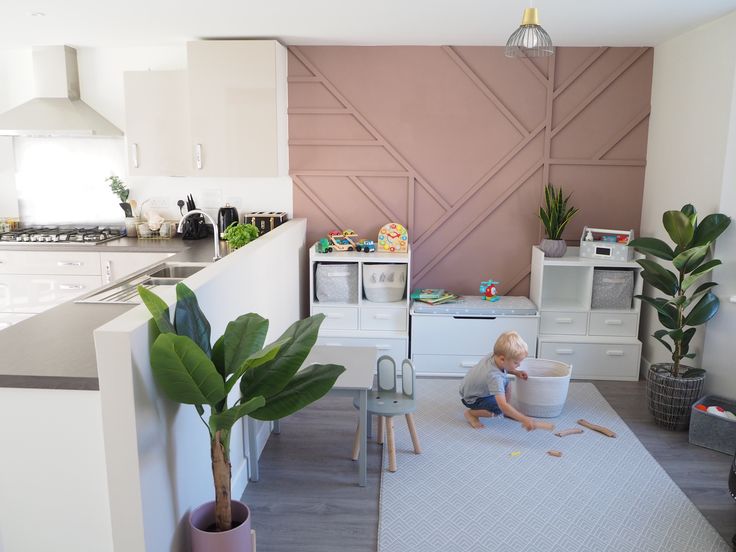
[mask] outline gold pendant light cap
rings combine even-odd
[[[522,21],[521,25],[539,25],[539,20],[537,8],[525,8],[523,15]]]

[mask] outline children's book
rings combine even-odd
[[[453,293],[449,292],[444,292],[440,297],[434,298],[416,299],[419,301],[432,305],[436,305],[451,302],[457,301],[459,298],[459,296]]]
[[[424,288],[426,289],[418,289],[414,290],[411,294],[411,298],[420,300],[431,299],[437,299],[441,297],[444,293],[444,289]]]

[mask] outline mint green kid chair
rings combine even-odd
[[[415,372],[413,364],[408,358],[402,362],[402,372],[401,376],[402,386],[401,392],[397,391],[396,363],[391,356],[383,355],[377,360],[377,380],[378,388],[369,392],[368,397],[367,411],[369,416],[378,415],[377,442],[383,445],[383,428],[385,423],[389,460],[388,471],[393,472],[397,471],[396,462],[396,453],[394,436],[393,417],[404,414],[411,437],[415,454],[420,454],[421,450],[413,417],[416,407],[414,395],[415,387]],[[356,431],[353,447],[353,460],[357,460],[360,446],[358,427]]]

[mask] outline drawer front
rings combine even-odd
[[[373,347],[376,351],[376,360],[383,355],[389,355],[395,360],[398,366],[403,359],[407,358],[408,354],[408,338],[363,338],[341,337],[324,336],[320,335],[317,340],[317,344],[330,346],[367,347]]]
[[[9,274],[44,274],[75,275],[100,275],[100,258],[99,253],[93,252],[67,251],[52,252],[46,251],[0,251],[0,273]]]
[[[641,343],[637,341],[633,341],[626,343],[602,343],[546,342],[540,339],[540,348],[539,357],[545,359],[556,360],[572,365],[572,379],[603,379],[637,381],[639,374]]]
[[[466,356],[456,355],[435,355],[413,354],[412,358],[417,374],[464,374],[486,355],[474,356],[470,355]]]
[[[540,334],[585,335],[588,321],[588,312],[573,312],[551,311],[541,312],[540,323]]]
[[[363,307],[360,312],[360,329],[367,330],[406,331],[407,327],[408,311],[404,308],[369,308]]]
[[[101,286],[101,276],[82,276],[70,275],[66,276],[54,275],[3,275],[0,279],[0,311],[23,313],[38,313],[87,293]]]
[[[501,333],[512,330],[517,331],[526,342],[529,348],[529,355],[535,357],[539,318],[535,316],[522,317],[460,318],[451,316],[415,315],[412,319],[411,337],[413,354],[437,354],[483,356],[490,353],[496,340]]]
[[[589,326],[589,335],[612,336],[635,337],[637,336],[638,315],[630,313],[599,313],[591,312]]]
[[[315,307],[312,308],[312,314],[323,313],[326,317],[321,326],[322,329],[358,329],[358,311],[357,307]]]

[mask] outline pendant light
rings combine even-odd
[[[505,53],[506,57],[537,57],[550,56],[554,54],[554,47],[550,38],[546,31],[539,24],[538,9],[530,7],[524,10],[521,26],[511,35],[506,44]]]

